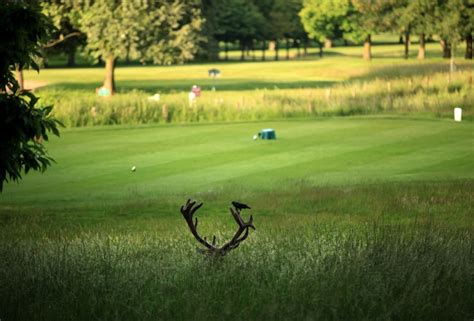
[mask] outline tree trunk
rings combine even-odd
[[[364,42],[364,48],[363,55],[363,59],[367,60],[371,60],[372,57],[371,52],[371,36],[369,33],[366,38]]]
[[[220,51],[219,42],[212,38],[211,43],[212,43],[211,47],[209,60],[216,61],[220,60]]]
[[[242,40],[240,40],[241,54],[240,60],[243,61],[244,61],[245,57],[245,46]]]
[[[16,67],[16,76],[20,91],[24,91],[25,87],[24,86],[24,79],[23,68],[21,67],[17,64]]]
[[[106,68],[106,73],[104,82],[103,86],[107,89],[108,89],[111,95],[113,95],[115,91],[115,79],[114,75],[115,67],[115,57],[112,55],[108,55],[105,62],[106,63],[105,70]]]
[[[256,59],[255,48],[254,41],[253,39],[251,42],[252,59],[254,62]]]
[[[300,41],[298,40],[296,43],[297,53],[297,54],[298,59],[301,55],[300,45]]]
[[[289,38],[286,38],[286,60],[289,60],[290,59],[290,55],[289,53],[290,49],[290,45]]]
[[[71,67],[75,66],[75,58],[76,52],[75,48],[73,48],[68,50],[68,54],[67,67]]]
[[[419,37],[419,47],[418,54],[417,58],[421,60],[425,59],[425,34],[423,33],[421,33]]]
[[[468,59],[473,59],[473,38],[472,33],[470,33],[466,35],[466,40],[465,38],[466,44],[466,49],[465,58]]]
[[[303,55],[306,56],[307,56],[308,52],[308,40],[306,37],[304,40],[304,46]]]
[[[268,46],[268,50],[272,51],[275,50],[275,40],[271,40],[270,42],[269,40]]]
[[[276,61],[279,60],[279,44],[277,39],[276,38],[274,42],[275,52],[275,59]]]
[[[224,42],[225,50],[225,61],[228,61],[228,42],[226,41]]]
[[[127,45],[126,50],[125,62],[128,66],[130,63],[130,45]]]
[[[443,58],[450,58],[451,56],[451,47],[449,43],[446,39],[442,39],[440,42],[441,45],[443,50]]]
[[[220,59],[219,56],[219,41],[212,37],[210,37],[207,42],[208,43],[204,44],[205,53],[203,54],[203,58],[208,61],[217,61]],[[129,54],[128,51],[127,54]]]
[[[407,30],[407,32],[405,32],[405,37],[404,48],[405,46],[404,54],[404,58],[407,59],[409,58],[409,54],[410,38],[410,34]]]
[[[332,40],[330,39],[325,39],[324,46],[326,48],[332,48]]]
[[[45,69],[49,67],[48,57],[45,52],[44,54],[43,52],[43,65]]]
[[[262,56],[261,60],[264,61],[265,61],[266,57],[265,58],[266,45],[266,41],[264,40],[262,40]]]
[[[455,71],[455,67],[454,56],[455,58],[454,48],[455,47],[451,46],[450,63],[450,72],[451,74]]]

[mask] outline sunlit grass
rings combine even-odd
[[[99,202],[141,196],[166,198],[177,194],[182,198],[199,193],[218,193],[222,189],[232,192],[234,198],[245,197],[263,191],[290,191],[302,180],[312,186],[343,186],[381,181],[402,182],[472,178],[473,173],[467,164],[473,153],[472,146],[473,140],[471,122],[457,123],[451,120],[395,119],[379,117],[355,118],[334,119],[186,125],[163,125],[128,127],[100,127],[63,130],[62,137],[53,139],[47,146],[51,155],[57,162],[45,174],[31,173],[19,184],[8,184],[2,195],[2,203],[47,205],[48,203]],[[278,139],[274,141],[253,141],[252,136],[261,129],[275,127]],[[137,172],[131,172],[132,165],[137,167]]]
[[[430,43],[427,48],[428,58],[424,61],[413,59],[406,60],[401,58],[403,45],[374,45],[374,59],[370,62],[362,60],[358,55],[359,47],[337,47],[327,50],[327,55],[322,59],[312,56],[303,59],[246,63],[235,62],[222,62],[176,66],[118,66],[116,72],[117,94],[110,98],[95,97],[95,89],[101,85],[104,74],[104,68],[45,69],[38,75],[28,71],[26,79],[46,86],[38,89],[41,104],[55,104],[54,114],[68,127],[97,125],[162,123],[167,122],[205,122],[247,120],[264,120],[284,118],[384,114],[412,115],[434,117],[452,117],[453,107],[462,107],[466,119],[472,119],[473,102],[472,77],[473,63],[460,58],[457,59],[457,72],[449,74],[449,61],[439,58],[439,44]],[[188,93],[194,84],[202,87],[202,95],[193,106],[189,106]],[[216,79],[208,78],[208,70],[213,68],[221,69],[221,76]],[[158,103],[147,98],[156,93],[161,93],[161,99]],[[411,49],[416,55],[416,45]]]
[[[283,118],[384,114],[413,115],[433,117],[452,117],[453,107],[462,107],[465,120],[472,118],[474,96],[471,83],[472,66],[468,64],[459,64],[457,73],[449,75],[446,64],[438,62],[428,62],[423,64],[403,63],[391,67],[381,64],[368,65],[355,60],[355,65],[346,72],[325,62],[319,65],[315,62],[300,62],[276,63],[280,73],[269,71],[268,64],[248,65],[244,70],[241,64],[224,66],[224,77],[215,81],[203,78],[196,78],[198,73],[203,74],[212,66],[170,67],[169,73],[177,79],[147,80],[151,70],[156,69],[157,74],[169,74],[157,67],[124,69],[124,76],[141,75],[137,81],[128,80],[119,85],[120,91],[113,97],[105,99],[94,95],[93,82],[81,84],[67,83],[40,90],[39,95],[43,104],[54,104],[56,116],[68,127],[97,125],[179,122],[203,122],[249,120],[265,120]],[[194,83],[202,85],[203,94],[193,105],[189,104],[187,91]],[[157,102],[147,99],[155,92],[161,92],[161,100]],[[92,79],[97,70],[83,70],[92,74],[81,78]],[[79,76],[81,71],[73,70],[74,75]],[[181,71],[187,71],[191,75],[185,76]],[[178,77],[184,77],[184,81],[177,81]],[[283,79],[283,74],[292,75]],[[334,58],[342,64],[341,58]],[[231,75],[226,78],[226,71]]]

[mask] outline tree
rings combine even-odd
[[[129,43],[137,38],[137,31],[145,13],[144,8],[138,7],[134,7],[134,1],[117,1],[99,0],[94,1],[92,5],[85,4],[80,9],[80,19],[79,17],[80,28],[87,36],[87,48],[92,56],[97,59],[101,58],[105,60],[106,68],[105,78],[103,86],[108,89],[112,95],[115,90],[115,64],[118,57],[123,57],[126,53],[126,49],[130,47]]]
[[[474,2],[471,0],[462,0],[462,6],[460,9],[460,27],[461,37],[465,40],[466,44],[466,48],[465,57],[467,59],[473,59],[473,44],[474,22]]]
[[[270,25],[271,35],[269,39],[273,45],[275,53],[274,60],[279,60],[279,39],[284,38],[284,21],[281,20],[283,15],[280,10],[280,9],[276,4],[276,0],[275,1],[269,14],[269,19]]]
[[[205,60],[218,60],[219,56],[219,44],[217,38],[217,32],[219,27],[217,21],[218,12],[217,8],[219,0],[201,0],[201,11],[203,18],[202,31],[202,35],[204,38],[199,44],[199,50],[197,56]]]
[[[19,181],[22,177],[23,173],[27,173],[31,170],[45,171],[51,164],[51,160],[41,140],[47,141],[49,132],[59,136],[58,126],[60,123],[50,114],[53,106],[43,107],[37,107],[38,98],[32,93],[21,90],[18,83],[13,74],[15,66],[19,69],[30,67],[40,71],[34,60],[35,56],[39,54],[39,50],[42,42],[46,41],[48,24],[45,16],[41,14],[39,6],[33,2],[29,4],[8,1],[3,3],[0,12],[0,30],[2,30],[2,37],[0,37],[0,191],[3,191],[3,183],[11,181]]]
[[[262,61],[266,59],[265,53],[267,48],[267,44],[266,41],[272,38],[275,30],[274,29],[273,18],[272,20],[271,13],[276,0],[254,0],[254,4],[258,9],[262,16],[262,23],[260,27],[257,31],[257,39],[261,41]]]
[[[46,55],[48,53],[65,53],[68,57],[66,66],[71,67],[75,65],[75,58],[78,47],[86,45],[86,36],[77,28],[78,22],[77,23],[78,17],[77,12],[71,2],[62,0],[50,0],[46,1],[42,1],[42,12],[52,21],[54,28],[52,36],[56,41],[51,41],[43,46]],[[46,57],[44,57],[45,68],[47,65]]]
[[[193,58],[198,49],[199,34],[201,27],[201,22],[199,4],[193,0],[177,0],[172,2],[164,0],[149,1],[119,0],[98,0],[91,2],[79,2],[79,20],[80,28],[87,36],[87,48],[93,57],[104,59],[106,72],[104,85],[112,94],[115,90],[115,78],[114,74],[117,59],[126,57],[131,50],[137,52],[143,62],[148,61],[163,64],[181,63]]]
[[[279,7],[280,15],[283,26],[282,24],[283,35],[286,41],[286,59],[288,60],[289,58],[290,40],[297,42],[299,39],[304,37],[305,31],[302,23],[300,18],[298,14],[302,9],[302,0],[276,0],[277,8]]]
[[[314,39],[321,45],[325,40],[330,39],[332,40],[343,36],[343,31],[347,22],[346,16],[350,10],[350,0],[305,0],[303,4],[303,8],[300,13],[301,20],[306,31],[312,39]]]
[[[183,63],[193,59],[199,48],[198,45],[203,38],[201,35],[202,23],[203,22],[201,14],[199,1],[193,0],[176,0],[172,2],[165,0],[160,0],[153,3],[147,7],[143,22],[138,32],[138,42],[137,49],[142,61],[150,61],[156,64],[168,65],[178,63]]]
[[[371,51],[371,37],[373,34],[386,28],[386,18],[392,7],[391,1],[369,0],[351,0],[352,5],[348,12],[349,21],[345,26],[345,37],[356,42],[363,40],[364,44],[363,58],[366,60],[370,60],[372,56]]]
[[[419,18],[419,16],[416,11],[417,5],[420,1],[416,0],[412,1],[404,0],[398,0],[393,3],[393,7],[391,12],[387,16],[388,23],[389,27],[387,27],[393,31],[399,32],[403,34],[404,44],[404,58],[407,59],[409,58],[410,37],[413,30],[416,22]]]
[[[228,60],[228,43],[236,40],[234,33],[235,29],[239,27],[239,16],[237,15],[239,12],[233,5],[232,1],[228,0],[221,1],[217,0],[211,4],[213,10],[212,11],[213,15],[212,19],[214,24],[213,37],[217,42],[224,42],[225,50],[225,60]]]
[[[410,20],[411,30],[419,35],[419,48],[417,58],[420,59],[425,59],[425,47],[426,39],[427,35],[433,34],[435,31],[434,26],[436,22],[436,9],[438,5],[438,0],[412,0],[414,1],[409,1],[407,5],[404,10],[404,16],[402,19],[402,21]]]
[[[216,38],[220,41],[224,41],[226,48],[226,61],[227,59],[227,43],[237,41],[240,43],[241,53],[241,60],[244,60],[245,49],[250,45],[252,41],[258,37],[258,30],[263,26],[264,20],[256,5],[250,0],[223,0],[218,2],[216,9],[217,13],[216,22],[217,20],[218,31],[216,31]]]
[[[472,12],[468,11],[470,6],[469,0],[448,0],[443,2],[437,7],[438,21],[436,28],[439,34],[442,39],[444,55],[443,56],[450,59],[450,72],[454,71],[454,54],[457,47],[466,35],[466,33],[472,31],[473,21]]]
[[[288,37],[290,19],[288,11],[289,9],[289,3],[284,0],[275,0],[270,13],[270,17],[272,34],[272,39],[270,39],[274,42],[275,54],[275,60],[279,60],[279,39]],[[287,50],[287,59],[288,57],[288,48]],[[287,49],[288,47],[288,39],[287,41]]]
[[[392,31],[401,32],[405,33],[405,58],[408,58],[409,40],[410,34],[415,33],[419,35],[419,42],[418,59],[425,59],[425,47],[426,37],[440,31],[436,27],[443,18],[444,20],[444,11],[439,9],[444,6],[445,0],[399,0],[394,3],[394,9],[387,24],[392,25]],[[446,56],[450,56],[449,45],[445,45],[447,51]]]

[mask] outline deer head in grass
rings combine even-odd
[[[234,208],[230,208],[230,211],[238,226],[238,229],[231,240],[220,247],[216,245],[216,238],[214,235],[212,243],[208,242],[206,238],[202,238],[198,233],[197,229],[198,221],[195,217],[193,222],[193,216],[198,209],[203,205],[203,203],[197,204],[189,198],[184,206],[181,207],[181,212],[186,221],[191,232],[198,242],[206,248],[198,250],[203,254],[215,256],[218,255],[223,256],[239,246],[241,242],[245,240],[248,236],[250,227],[255,230],[252,215],[247,222],[244,222],[241,216],[240,212],[242,208],[250,208],[248,207],[243,207],[234,205]],[[236,203],[240,205],[246,205],[244,204]]]

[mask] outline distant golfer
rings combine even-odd
[[[238,212],[239,211],[243,209],[251,209],[248,205],[234,201],[233,200],[232,204]]]

